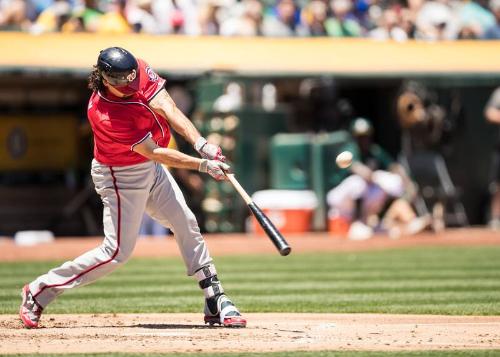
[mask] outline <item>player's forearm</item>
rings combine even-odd
[[[160,147],[154,149],[150,159],[173,168],[180,168],[185,169],[198,170],[202,160],[185,154],[176,150],[165,148],[158,148]]]
[[[160,113],[166,119],[173,130],[184,137],[187,141],[193,145],[200,136],[200,134],[193,124],[182,112],[176,105],[165,89],[162,89],[149,103],[150,107],[156,112]]]
[[[169,119],[169,123],[174,130],[181,135],[193,146],[197,139],[201,136],[199,132],[190,120],[177,108],[176,108],[173,113]]]

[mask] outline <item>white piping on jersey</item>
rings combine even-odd
[[[131,149],[129,150],[133,151],[133,148],[137,145],[141,143],[146,140],[146,139],[151,137],[153,136],[151,132],[148,132],[145,137],[144,137],[135,143],[131,145]]]
[[[162,138],[165,138],[165,134],[163,128],[160,123],[154,111],[148,106],[141,102],[126,101],[122,101],[120,102],[111,100],[106,98],[98,91],[97,90],[97,94],[103,99],[111,103],[120,104],[138,104],[143,106],[149,110],[160,128],[162,134]],[[156,142],[157,146],[158,145],[160,143]]]
[[[161,85],[163,86],[160,86],[154,94],[150,96],[150,98],[154,98],[163,88],[164,90],[165,84]],[[151,101],[151,99],[148,100]]]

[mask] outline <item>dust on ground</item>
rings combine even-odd
[[[0,315],[0,354],[27,353],[68,353],[121,352],[144,353],[181,352],[254,352],[334,350],[385,350],[390,351],[423,350],[500,349],[500,316],[448,316],[369,314],[285,314],[281,313],[247,314],[248,327],[244,329],[230,329],[203,325],[201,314],[120,314],[44,315],[40,329],[34,330],[23,329],[17,315]],[[430,233],[394,240],[381,235],[367,241],[350,241],[323,233],[313,233],[286,236],[293,249],[292,254],[311,252],[330,252],[386,249],[419,246],[500,246],[500,234],[483,229],[456,229],[446,231],[438,235]],[[10,239],[0,240],[0,261],[13,261],[59,259],[70,259],[100,244],[103,237],[58,239],[53,243],[27,247],[16,246]],[[207,235],[206,239],[212,255],[265,254],[278,254],[266,237],[243,234],[226,235]],[[161,239],[157,237],[138,240],[134,256],[139,257],[157,257],[180,256],[173,238]]]
[[[306,313],[296,314],[267,313],[263,314],[247,314],[248,326],[243,329],[231,329],[219,327],[210,327],[201,323],[201,314],[121,314],[47,315],[43,317],[42,328],[34,330],[23,329],[16,315],[0,315],[0,354],[27,353],[96,353],[119,352],[142,353],[191,352],[253,352],[343,350],[371,350],[394,351],[428,350],[487,349],[500,349],[500,317],[475,316],[399,315],[371,314],[320,314]]]

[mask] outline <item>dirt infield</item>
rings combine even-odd
[[[486,229],[475,228],[467,229],[450,229],[438,235],[431,233],[425,233],[410,237],[406,237],[396,240],[390,239],[386,236],[378,236],[366,241],[350,241],[343,238],[333,237],[327,233],[309,233],[301,235],[287,235],[287,239],[292,247],[292,253],[349,251],[370,250],[419,246],[469,246],[500,245],[500,234]],[[53,243],[41,244],[34,247],[30,246],[16,246],[12,239],[5,238],[0,240],[0,261],[44,260],[57,259],[71,259],[99,245],[103,237],[89,237],[87,238],[66,238],[56,239]],[[212,255],[216,256],[227,255],[262,254],[278,254],[271,242],[265,237],[248,234],[232,234],[218,235],[214,234],[205,236]],[[180,256],[177,246],[172,236],[167,237],[156,237],[139,239],[134,252],[134,257],[157,257]]]
[[[368,314],[287,314],[268,313],[264,314],[246,314],[249,322],[247,329],[227,329],[216,327],[212,328],[201,324],[202,316],[198,314],[128,314],[70,315],[48,314],[43,317],[41,330],[24,330],[16,315],[0,315],[0,354],[27,353],[73,353],[116,352],[149,353],[174,352],[231,352],[300,351],[329,350],[379,350],[386,351],[480,349],[500,349],[500,316],[447,316]],[[362,242],[354,242],[319,233],[288,237],[295,253],[352,251],[423,246],[469,246],[500,245],[500,234],[483,229],[447,230],[438,236],[430,233],[408,238],[394,240],[381,236]],[[54,243],[28,247],[17,246],[9,239],[0,240],[0,261],[67,259],[74,257],[100,244],[102,237],[78,239],[58,239]],[[263,254],[278,254],[266,238],[242,234],[238,235],[210,235],[206,237],[212,255]],[[155,257],[180,256],[173,238],[163,239],[153,238],[139,239],[134,255],[138,257]]]
[[[391,351],[463,349],[500,349],[500,317],[474,317],[366,314],[248,314],[249,323],[247,329],[230,329],[206,326],[199,323],[201,316],[197,314],[52,315],[44,316],[43,328],[36,330],[21,329],[17,316],[0,315],[0,354],[21,353],[68,353],[119,352],[142,353],[181,352],[213,352],[220,351],[249,352],[341,350],[384,350]]]

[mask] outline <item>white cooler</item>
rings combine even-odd
[[[311,226],[313,213],[318,205],[318,201],[314,192],[309,190],[265,190],[255,192],[252,196],[253,201],[257,204],[279,230],[283,233],[300,233],[309,231]],[[264,231],[253,217],[253,226],[256,233],[264,234]]]

